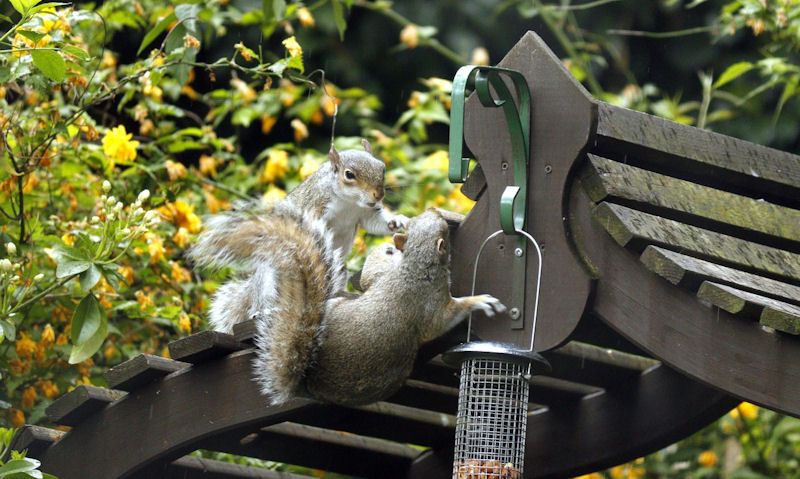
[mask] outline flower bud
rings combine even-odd
[[[106,199],[106,203],[109,207],[110,206],[116,203],[117,200],[116,199],[114,195],[110,196]]]
[[[148,222],[152,221],[156,214],[156,212],[152,210],[150,210],[145,213],[144,218],[145,221]]]
[[[137,198],[138,201],[143,202],[147,200],[150,196],[150,191],[147,189],[143,189],[139,194]]]
[[[110,182],[108,180],[104,180],[102,184],[102,190],[107,193],[111,190],[112,187]]]
[[[11,256],[16,255],[17,251],[16,245],[12,242],[8,242],[5,246],[7,252],[9,256]]]
[[[0,271],[11,271],[13,267],[13,266],[10,260],[6,258],[2,258],[4,259],[0,259]]]
[[[34,282],[38,282],[42,280],[46,276],[42,273],[39,273],[34,276],[33,279]]]
[[[94,224],[94,223],[98,223],[100,222],[100,218],[97,216],[92,216],[90,222]]]
[[[122,210],[123,206],[124,206],[122,202],[117,202],[115,206],[114,205],[114,210],[118,212]]]

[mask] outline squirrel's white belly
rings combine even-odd
[[[359,223],[364,213],[364,208],[356,204],[343,201],[334,201],[326,208],[323,218],[328,228],[333,234],[333,239],[334,247],[340,250],[343,258],[347,258],[352,248]]]

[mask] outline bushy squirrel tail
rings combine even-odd
[[[343,288],[346,281],[344,262],[339,252],[334,249],[332,235],[325,226],[324,222],[285,203],[280,203],[273,208],[230,212],[212,217],[190,255],[196,264],[214,267],[233,266],[246,273],[243,278],[233,280],[221,286],[213,299],[210,320],[215,329],[230,332],[234,323],[252,318],[256,320],[257,330],[256,338],[257,356],[254,362],[256,381],[273,404],[283,403],[298,395],[305,372],[314,360],[324,326],[323,317],[326,301]]]

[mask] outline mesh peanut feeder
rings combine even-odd
[[[525,307],[526,253],[529,242],[534,246],[538,257],[538,274],[529,349],[523,349],[511,344],[480,341],[470,342],[472,321],[470,316],[466,343],[444,353],[444,361],[461,369],[459,400],[457,417],[453,479],[522,479],[524,467],[524,453],[531,377],[535,374],[549,369],[549,363],[533,349],[541,281],[542,265],[541,249],[533,237],[524,230],[530,145],[530,92],[524,76],[517,71],[501,68],[469,65],[459,69],[454,79],[451,100],[451,124],[449,148],[449,178],[451,182],[464,182],[468,173],[469,158],[462,157],[465,102],[469,89],[473,90],[483,107],[503,107],[512,147],[514,185],[506,186],[500,198],[500,229],[488,236],[478,250],[474,265],[472,289],[474,295],[479,259],[489,241],[503,233],[516,238],[512,271],[512,293],[508,306],[513,329],[522,329]],[[507,81],[513,85],[515,96],[508,88]]]

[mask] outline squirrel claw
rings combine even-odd
[[[496,298],[490,295],[487,294],[478,296],[481,300],[474,305],[473,310],[479,310],[483,311],[486,316],[491,317],[498,313],[502,313],[506,311],[506,307]]]
[[[406,216],[402,215],[396,215],[393,219],[389,220],[387,224],[389,231],[393,232],[397,231],[401,229],[403,230],[407,229],[407,225],[409,220]]]

